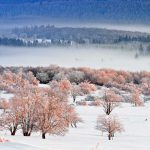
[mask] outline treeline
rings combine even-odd
[[[24,40],[13,38],[7,38],[3,37],[5,38],[0,38],[0,45],[14,46],[22,46],[26,44],[22,41]]]
[[[48,46],[48,43],[40,42],[37,40],[27,40],[16,38],[10,38],[4,37],[0,37],[0,45],[5,46],[25,46],[29,47],[42,46]]]
[[[59,81],[66,79],[70,81],[72,83],[76,83],[77,85],[83,82],[87,81],[98,86],[103,86],[111,88],[115,88],[120,90],[124,90],[130,92],[134,89],[136,89],[140,91],[145,95],[150,95],[150,72],[148,72],[144,71],[140,72],[118,71],[110,69],[97,69],[99,70],[84,67],[82,68],[63,68],[58,66],[52,65],[48,67],[22,67],[24,68],[16,67],[9,67],[3,68],[5,67],[0,67],[0,73],[2,74],[5,70],[9,70],[15,73],[16,73],[21,69],[26,73],[30,71],[31,71],[36,78],[40,81],[40,83],[46,84],[54,80]]]
[[[14,34],[19,37],[34,38],[32,37],[39,39],[50,39],[54,41],[58,41],[62,40],[63,41],[67,40],[69,41],[73,41],[77,43],[97,43],[95,44],[106,43],[125,42],[131,42],[135,41],[144,42],[150,42],[150,34],[135,32],[123,31],[111,30],[96,28],[82,28],[62,27],[58,27],[47,25],[48,26],[41,25],[43,26],[35,26],[20,28],[16,28],[12,30],[12,34]]]
[[[95,28],[80,28],[62,27],[58,27],[47,25],[48,26],[41,25],[43,26],[34,26],[30,27],[18,28],[13,29],[11,34],[14,35],[19,39],[23,39],[26,43],[26,45],[32,45],[32,44],[27,42],[31,42],[38,45],[43,45],[47,46],[52,45],[64,45],[83,44],[108,44],[125,43],[130,42],[130,43],[134,42],[145,43],[149,43],[150,41],[150,34],[135,32],[123,31],[111,30]]]

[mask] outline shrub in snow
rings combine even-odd
[[[54,75],[53,80],[59,81],[63,80],[67,78],[65,72],[62,72],[62,71]]]
[[[48,74],[43,72],[39,73],[38,74],[37,72],[36,77],[41,83],[48,83],[50,79],[49,78]]]
[[[84,95],[82,91],[81,92],[81,87],[75,83],[72,83],[71,90],[71,95],[73,98],[73,102],[77,101],[76,100],[76,97],[79,96],[80,96]]]
[[[78,84],[84,81],[84,76],[86,75],[82,72],[80,71],[76,71],[72,70],[68,73],[67,77],[72,84],[73,82],[77,84]]]
[[[84,94],[90,94],[91,92],[95,92],[96,90],[96,86],[95,85],[88,82],[83,82],[80,84],[81,90]]]
[[[140,92],[136,90],[136,91],[133,92],[132,96],[131,103],[133,103],[135,107],[138,106],[144,106],[144,101],[141,97],[141,96]]]
[[[85,101],[77,101],[76,104],[80,106],[87,106],[87,102]]]
[[[85,101],[95,101],[96,99],[96,97],[89,95],[85,98]]]
[[[66,120],[68,124],[68,127],[70,124],[72,128],[73,127],[77,128],[77,123],[82,122],[83,122],[83,121],[76,112],[74,107],[70,105],[71,106],[66,107],[66,114],[68,115],[65,115]]]
[[[0,99],[0,109],[3,109],[4,113],[9,107],[9,101],[5,99]]]
[[[102,105],[102,101],[101,100],[98,100],[91,102],[87,105],[92,106],[101,106]]]
[[[97,124],[96,129],[101,130],[99,131],[106,132],[108,135],[108,140],[114,139],[112,138],[116,135],[114,134],[118,132],[120,133],[124,131],[124,130],[123,126],[119,120],[116,116],[108,115],[110,116],[99,116],[97,120]]]

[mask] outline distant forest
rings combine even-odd
[[[14,17],[30,17],[34,18],[37,17],[46,18],[52,20],[67,20],[84,21],[88,22],[91,21],[102,22],[104,21],[109,22],[132,23],[138,23],[142,24],[146,23],[150,23],[150,1],[148,0],[0,0],[0,19],[5,18],[3,19]]]
[[[0,45],[11,46],[27,46],[32,47],[39,46],[43,47],[54,46],[62,46],[83,45],[87,45],[87,44],[91,45],[112,44],[117,44],[115,45],[122,43],[124,44],[129,43],[139,43],[140,47],[139,48],[140,50],[144,49],[142,45],[146,45],[149,52],[150,46],[149,47],[150,39],[150,34],[146,33],[135,32],[123,31],[111,30],[96,28],[77,28],[65,27],[61,27],[49,26],[51,25],[46,26],[42,25],[43,26],[35,26],[20,28],[15,28],[6,36],[1,36],[0,39]]]

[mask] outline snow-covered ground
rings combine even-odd
[[[0,149],[5,150],[96,150],[96,146],[98,145],[97,150],[150,150],[150,141],[149,143],[150,135],[150,103],[146,103],[144,107],[133,107],[129,104],[123,104],[118,108],[114,110],[113,114],[117,114],[120,119],[124,125],[125,131],[121,134],[117,134],[113,141],[107,141],[107,134],[102,136],[101,132],[95,129],[96,124],[96,120],[99,115],[103,114],[103,110],[99,107],[87,106],[76,106],[77,111],[84,121],[83,123],[78,124],[78,128],[70,128],[69,132],[63,137],[61,136],[51,136],[47,135],[47,139],[42,141],[40,133],[35,134],[30,137],[23,137],[19,131],[16,136],[12,137],[9,134],[9,132],[0,132],[0,136],[11,141],[8,143],[0,143]],[[147,121],[144,120],[147,118]]]
[[[80,116],[85,122],[78,124],[78,128],[70,128],[69,132],[63,137],[61,136],[47,136],[46,140],[41,140],[41,134],[39,133],[34,134],[30,137],[24,137],[21,135],[21,131],[18,131],[16,136],[12,137],[8,131],[4,132],[0,131],[0,136],[9,140],[11,142],[5,143],[0,143],[0,150],[150,150],[150,109],[150,103],[146,103],[144,107],[133,107],[129,104],[122,104],[122,106],[114,110],[112,114],[117,114],[121,121],[123,122],[125,130],[122,134],[117,134],[113,141],[108,141],[106,133],[102,136],[100,131],[95,129],[97,116],[103,114],[104,114],[101,107],[87,106],[76,106],[77,111]],[[111,50],[94,49],[90,48],[88,49],[50,48],[36,48],[32,49],[28,48],[18,48],[0,47],[0,65],[7,66],[39,66],[47,66],[51,64],[56,64],[61,66],[70,67],[78,67],[83,66],[97,68],[111,68],[116,69],[136,71],[145,70],[150,70],[150,61],[149,57],[141,57],[137,59],[134,58],[135,52],[131,51]],[[4,93],[1,93],[0,96],[6,98],[12,97]],[[79,97],[77,100],[83,99],[83,97]]]
[[[150,57],[148,56],[142,56],[136,59],[135,58],[135,51],[131,50],[108,49],[105,49],[93,47],[86,48],[76,47],[64,47],[36,48],[30,48],[4,47],[0,47],[0,65],[5,66],[49,66],[50,64],[54,64],[65,67],[82,67],[103,68],[111,68],[121,70],[139,71],[144,70],[150,70]]]
[[[0,98],[9,99],[13,97],[15,95],[5,92],[7,91],[0,91]]]

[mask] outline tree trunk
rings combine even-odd
[[[46,139],[46,133],[42,133],[42,139]]]
[[[17,127],[13,127],[13,129],[11,131],[11,135],[14,136],[15,136],[17,129]]]
[[[108,115],[110,115],[111,111],[111,104],[109,103],[108,111]]]
[[[26,128],[21,129],[23,130],[23,136],[31,136],[32,131],[33,129],[33,125],[31,125],[31,126],[26,129]]]
[[[27,132],[25,132],[24,131],[23,136],[27,136]]]
[[[108,139],[111,140],[111,134],[109,132]]]
[[[73,96],[73,102],[74,104],[76,100],[76,96]]]
[[[16,132],[17,131],[12,131],[11,134],[13,136],[15,136]]]
[[[23,136],[30,136],[31,134],[32,133],[25,132],[24,131]]]
[[[73,123],[75,128],[77,128],[77,123],[75,122]]]

